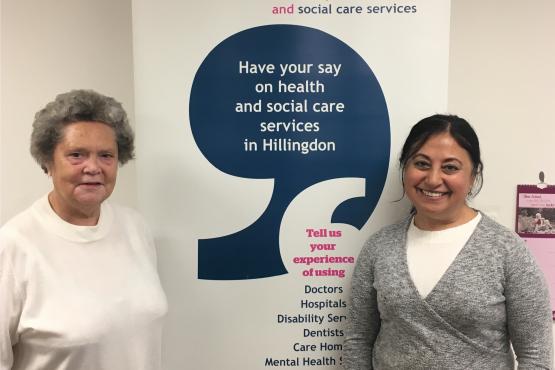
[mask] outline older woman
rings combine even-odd
[[[548,292],[542,275],[523,242],[513,233],[482,213],[468,206],[467,199],[481,188],[482,166],[478,139],[473,129],[465,120],[456,116],[435,115],[422,120],[413,127],[404,145],[400,159],[404,189],[413,206],[413,212],[403,220],[374,234],[363,247],[354,272],[349,324],[344,345],[345,369],[397,369],[497,370],[514,368],[514,357],[510,349],[512,343],[520,369],[552,369],[552,322]]]
[[[166,300],[157,275],[155,251],[152,239],[141,217],[132,210],[106,202],[115,187],[118,166],[133,158],[133,134],[122,106],[115,100],[92,91],[78,90],[62,94],[36,114],[31,140],[31,153],[42,168],[52,178],[53,189],[29,208],[5,224],[0,231],[0,370],[75,370],[86,369],[151,370],[160,368],[160,350],[162,319],[167,309]]]

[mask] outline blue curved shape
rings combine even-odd
[[[252,279],[275,276],[287,273],[280,255],[279,230],[283,214],[295,196],[313,184],[334,178],[349,177],[365,178],[366,184],[366,196],[343,201],[333,213],[332,222],[348,223],[360,229],[372,214],[383,189],[388,169],[390,146],[390,131],[387,107],[380,85],[366,62],[349,46],[333,36],[314,28],[292,25],[269,25],[244,30],[223,41],[210,52],[197,71],[192,86],[189,111],[191,128],[198,147],[208,161],[223,172],[235,176],[257,179],[274,179],[275,183],[271,201],[261,216],[250,226],[233,234],[216,238],[198,240],[198,277],[202,279],[223,280]],[[304,154],[298,151],[277,151],[263,150],[262,142],[273,140],[334,142],[334,150],[314,151]],[[264,132],[261,128],[261,122],[318,122],[319,131],[298,131]],[[276,92],[280,82],[285,83],[304,84],[308,81],[319,81],[323,89],[316,93]],[[289,113],[266,112],[266,103],[302,102],[306,99],[307,111]],[[280,75],[280,64],[294,64],[306,65],[312,64],[311,73]],[[246,62],[260,66],[274,64],[275,73],[244,73],[239,73],[240,62],[244,67]],[[344,110],[324,113],[312,111],[313,103],[344,103]],[[261,102],[261,112],[236,112],[236,102]],[[271,84],[274,92],[256,93],[253,87],[258,83]],[[257,143],[257,150],[245,150],[244,141]],[[321,64],[324,72],[336,68],[334,74],[318,73]]]

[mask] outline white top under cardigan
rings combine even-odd
[[[76,226],[63,221],[52,209],[45,195],[29,208],[8,222],[0,231],[0,370],[156,370],[161,368],[161,338],[162,320],[167,310],[167,303],[157,275],[155,250],[152,239],[141,217],[130,209],[103,203],[97,226]]]
[[[437,231],[422,230],[415,226],[414,221],[410,224],[407,234],[407,261],[411,277],[417,289],[422,297],[426,297],[431,291],[455,259],[472,234],[481,219],[481,214],[477,213],[475,217],[464,224],[443,230]]]

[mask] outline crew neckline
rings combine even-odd
[[[84,226],[72,224],[62,219],[52,208],[48,200],[48,193],[35,202],[34,207],[35,213],[48,230],[61,237],[67,240],[84,243],[96,241],[105,237],[110,230],[113,219],[113,210],[111,205],[106,201],[101,204],[100,215],[97,224],[92,226]]]
[[[482,218],[482,214],[479,212],[470,220],[463,224],[459,225],[449,228],[441,230],[424,230],[417,227],[414,223],[414,216],[410,222],[409,231],[412,237],[417,238],[425,238],[432,242],[443,242],[444,240],[452,238],[453,236],[466,233],[470,230],[474,230]]]

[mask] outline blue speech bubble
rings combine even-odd
[[[383,190],[388,168],[390,148],[390,129],[387,107],[380,85],[366,62],[347,44],[321,30],[295,25],[269,25],[244,30],[224,40],[209,53],[195,74],[190,97],[190,122],[193,135],[198,147],[209,162],[225,173],[246,178],[275,180],[274,190],[268,206],[261,216],[250,226],[233,234],[216,238],[199,240],[198,261],[198,278],[203,279],[224,280],[251,279],[275,276],[287,273],[280,255],[279,242],[279,228],[283,214],[294,197],[313,184],[335,178],[350,177],[365,178],[366,196],[346,200],[337,207],[332,216],[332,222],[349,224],[360,229],[371,215]]]

